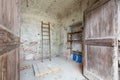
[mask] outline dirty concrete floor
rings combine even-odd
[[[81,65],[71,60],[72,59],[66,60],[65,58],[57,57],[55,58],[53,58],[51,62],[48,60],[44,60],[44,64],[46,64],[46,66],[54,65],[54,67],[59,68],[62,70],[59,72],[48,74],[41,77],[38,77],[38,78],[34,76],[34,74],[32,64],[35,63],[42,63],[39,61],[25,61],[21,63],[21,66],[27,65],[31,65],[31,68],[23,70],[20,71],[20,80],[87,80],[82,76],[81,71],[81,67],[80,69]]]

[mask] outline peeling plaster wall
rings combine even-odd
[[[69,26],[74,23],[79,21],[83,21],[83,12],[88,6],[89,5],[93,4],[94,1],[97,1],[95,0],[68,0],[70,1],[62,0],[40,0],[42,1],[36,0],[29,0],[28,5],[28,7],[27,8],[26,1],[27,0],[22,0],[21,3],[22,4],[21,9],[21,44],[22,42],[21,49],[21,59],[24,60],[25,60],[26,57],[31,57],[31,59],[39,59],[41,58],[41,21],[48,22],[52,23],[51,24],[51,36],[52,56],[60,55],[64,55],[66,52],[67,44],[67,32],[70,32],[70,30]],[[47,54],[43,55],[46,57],[47,57]],[[61,5],[62,3],[62,7]],[[38,35],[39,33],[40,35]]]
[[[83,22],[83,14],[85,10],[86,9],[88,9],[86,8],[94,4],[96,0],[84,0],[82,1],[81,2],[81,3],[78,8],[75,9],[73,13],[72,11],[69,15],[68,13],[68,16],[63,18],[63,19],[60,20],[61,26],[62,26],[60,30],[61,30],[61,35],[60,50],[60,55],[61,53],[64,57],[66,55],[67,47],[67,37],[66,37],[68,32],[72,32],[71,31],[69,26],[77,22]],[[77,49],[79,47],[75,46],[74,45],[74,49]],[[81,48],[80,49],[81,51]]]
[[[41,21],[47,22],[46,23],[50,21],[51,25],[51,46],[52,56],[53,56],[59,55],[59,48],[60,40],[59,42],[60,38],[60,33],[59,28],[56,27],[58,27],[58,23],[55,22],[55,21],[51,19],[51,20],[47,18],[49,20],[46,20],[46,17],[42,16],[43,17],[29,14],[22,14],[21,17],[21,42],[22,42],[21,49],[21,58],[22,60],[26,60],[33,59],[33,60],[40,59],[41,57]],[[48,57],[48,54],[44,53],[44,56],[45,58]]]
[[[21,61],[24,60],[36,60],[41,59],[41,22],[42,20],[45,24],[46,23],[50,22],[51,24],[51,49],[52,57],[59,55],[59,51],[60,37],[59,38],[60,34],[59,25],[56,20],[54,16],[50,16],[49,14],[43,12],[39,13],[35,11],[35,7],[26,7],[24,2],[22,2],[21,11],[21,44],[22,42],[21,47]],[[48,57],[48,54],[44,53],[44,58]]]

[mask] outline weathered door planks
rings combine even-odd
[[[101,2],[97,3],[85,11],[84,19],[85,23],[85,27],[84,46],[84,54],[85,52],[84,59],[84,75],[90,79],[91,80],[118,80],[118,58],[117,60],[118,54],[118,46],[117,41],[118,43],[117,34],[117,27],[118,29],[117,22],[117,4],[117,0],[101,0]]]
[[[19,35],[19,33],[20,27],[17,27],[21,25],[19,24],[20,20],[20,8],[19,10],[20,6],[20,0],[0,0],[0,25],[1,25],[9,29],[13,32],[15,32],[13,33]]]
[[[0,0],[0,80],[17,80],[21,79],[18,77],[20,76],[19,69],[19,52],[20,36],[20,13],[19,15],[20,11],[20,0]]]
[[[18,55],[19,52],[18,51],[19,48],[17,48],[13,50],[8,53],[3,54],[5,55],[0,56],[0,80],[19,80],[19,74],[18,61],[19,58]]]

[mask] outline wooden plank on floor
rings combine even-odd
[[[36,78],[37,77],[41,77],[45,75],[53,73],[56,73],[62,70],[59,68],[49,67],[41,63],[35,63],[37,64],[33,64],[33,70]]]
[[[38,76],[38,75],[40,72],[38,68],[36,63],[34,63],[33,66],[34,75],[37,76]]]
[[[20,67],[20,70],[30,69],[31,67],[31,65],[27,65]]]
[[[60,68],[57,68],[50,70],[37,74],[38,75],[34,77],[41,77],[45,75],[53,73],[56,73],[62,70]]]

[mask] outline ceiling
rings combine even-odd
[[[35,15],[40,14],[48,14],[48,15],[56,17],[58,19],[64,18],[65,16],[69,16],[70,14],[76,10],[78,10],[80,8],[82,1],[83,0],[28,0],[28,7],[27,4],[27,0],[22,0],[21,4],[22,3],[21,11],[22,13],[37,14]]]

